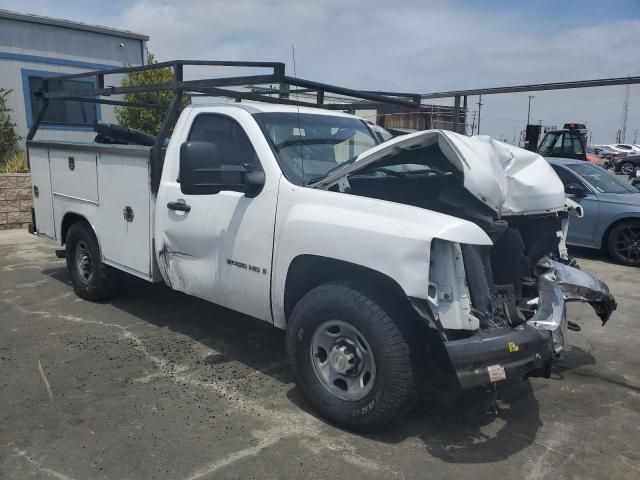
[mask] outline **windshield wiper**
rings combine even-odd
[[[324,174],[320,176],[309,179],[305,181],[303,185],[308,186],[318,182],[326,178],[350,164],[354,163],[358,156],[354,156],[346,161],[339,164],[329,170]]]
[[[338,144],[343,142],[348,139],[341,138],[331,139],[318,139],[300,138],[302,139],[288,140],[284,141],[276,145],[275,146],[277,150],[288,147],[298,145],[310,145],[333,144]]]
[[[412,170],[400,171],[392,169],[388,167],[374,167],[361,173],[377,172],[381,172],[392,176],[401,177],[409,176],[414,175],[425,174],[429,175],[448,176],[454,174],[451,172],[444,172],[438,169],[434,168],[429,168]]]

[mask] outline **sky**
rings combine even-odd
[[[112,0],[108,1],[50,0],[32,1],[0,0],[0,8],[122,28],[149,35],[148,49],[161,61],[179,58],[285,61],[288,72],[293,73],[291,45],[295,45],[296,72],[299,77],[361,89],[427,92],[640,75],[640,0],[579,1],[455,0],[317,0],[308,2],[288,0]],[[594,143],[613,143],[621,122],[625,86],[486,96],[482,97],[481,133],[512,141],[526,125],[528,95],[534,95],[531,105],[531,123],[560,126],[567,122],[586,122]],[[640,85],[630,86],[626,142],[640,141]],[[469,97],[469,110],[477,110],[477,97]],[[453,104],[451,98],[438,103]]]

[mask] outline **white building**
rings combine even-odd
[[[12,91],[8,98],[8,107],[13,109],[12,118],[17,125],[17,133],[24,139],[37,113],[39,100],[34,95],[44,77],[118,67],[143,65],[146,59],[146,43],[148,36],[127,31],[52,18],[0,10],[0,87]],[[96,121],[115,123],[114,107],[90,103],[51,101],[45,119],[35,139],[91,140],[95,135],[91,125]],[[63,88],[80,90],[93,87],[96,78],[84,78],[65,82]],[[115,76],[108,79],[113,82],[121,80]]]

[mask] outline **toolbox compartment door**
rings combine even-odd
[[[56,238],[53,210],[53,202],[51,186],[50,170],[49,151],[45,148],[29,148],[29,157],[31,174],[32,186],[33,206],[35,213],[36,230],[39,235],[43,235],[52,239]]]
[[[51,169],[51,179],[53,187],[53,193],[54,197],[59,196],[76,199],[81,201],[90,202],[98,202],[97,169],[96,161],[97,155],[91,152],[70,151],[51,149],[49,150]]]
[[[150,230],[150,204],[149,163],[148,158],[114,153],[101,153],[98,158],[100,203],[99,214],[99,227],[102,252],[105,262],[137,276],[150,280],[152,273]]]

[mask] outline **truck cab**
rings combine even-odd
[[[538,149],[538,153],[544,157],[568,158],[587,161],[586,138],[586,127],[582,124],[569,123],[564,125],[563,130],[555,130],[547,132],[543,138]]]

